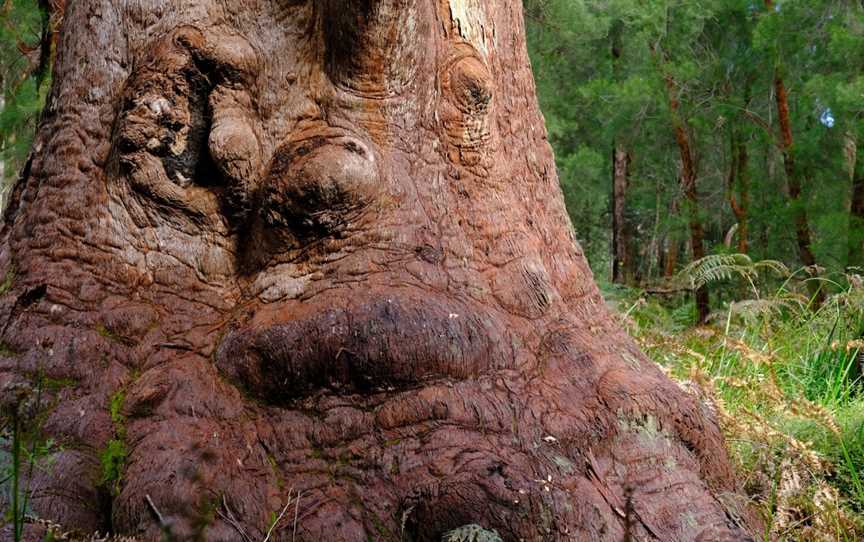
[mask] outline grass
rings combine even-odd
[[[687,389],[701,396],[717,413],[747,492],[765,522],[764,540],[814,541],[831,540],[864,540],[864,352],[864,286],[851,284],[832,296],[817,310],[807,300],[805,284],[784,282],[765,296],[755,288],[735,288],[727,275],[723,287],[755,298],[728,302],[713,314],[708,326],[692,328],[693,304],[683,298],[665,299],[642,295],[638,290],[606,288],[607,299],[617,306],[627,326],[648,354]]]
[[[30,483],[33,478],[35,469],[44,469],[50,466],[54,442],[43,437],[41,427],[44,420],[42,409],[42,396],[44,388],[44,377],[40,374],[35,378],[34,387],[18,388],[12,402],[0,417],[0,443],[9,449],[8,458],[0,449],[0,490],[8,491],[8,508],[5,512],[2,520],[12,525],[12,539],[17,542],[23,539],[25,519],[29,509]]]

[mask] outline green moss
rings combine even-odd
[[[102,475],[100,483],[109,489],[115,494],[119,492],[122,475],[128,454],[125,442],[126,432],[126,418],[122,413],[125,400],[125,390],[120,390],[111,397],[109,404],[109,412],[114,428],[114,437],[110,439],[100,456],[102,468]]]
[[[4,276],[2,283],[0,283],[0,295],[2,295],[9,291],[14,283],[16,272],[15,267],[11,265]]]
[[[0,341],[0,356],[7,357],[14,357],[18,356],[18,352],[16,351],[3,341]]]
[[[110,402],[109,410],[111,418],[116,430],[118,425],[121,426],[125,425],[125,416],[121,413],[125,402],[125,390],[120,390],[113,395]]]
[[[135,346],[136,342],[126,337],[121,336],[113,332],[107,328],[102,323],[98,323],[95,327],[98,334],[108,340],[128,347]]]
[[[99,335],[110,340],[115,340],[114,334],[107,329],[102,323],[97,323],[95,327],[96,330]]]
[[[74,386],[77,384],[77,380],[73,378],[61,378],[59,379],[43,377],[41,381],[42,386],[47,390],[54,391]]]
[[[267,453],[267,459],[276,480],[277,487],[281,490],[284,486],[284,480],[282,476],[277,462],[275,458],[271,455]]]
[[[216,513],[224,497],[220,499],[212,498],[206,498],[199,502],[196,518],[193,524],[194,533],[193,540],[206,540],[205,535],[208,527],[214,524]]]
[[[104,450],[100,455],[100,459],[102,467],[102,477],[99,483],[112,491],[115,495],[119,492],[123,469],[127,456],[127,449],[124,441],[120,439],[114,438],[109,440]]]

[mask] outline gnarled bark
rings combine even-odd
[[[107,530],[156,541],[166,528],[178,539],[263,540],[273,514],[288,509],[272,535],[278,540],[436,540],[448,529],[475,522],[509,540],[635,539],[744,540],[755,522],[740,502],[720,431],[708,408],[673,384],[634,344],[607,311],[568,221],[527,63],[520,2],[481,3],[473,0],[340,2],[335,0],[130,2],[82,0],[67,6],[52,92],[30,165],[15,189],[2,232],[0,268],[9,280],[0,301],[0,382],[5,389],[43,386],[42,413],[31,420],[54,443],[51,467],[32,479],[34,513],[72,529]],[[39,526],[28,526],[28,539],[40,539]]]

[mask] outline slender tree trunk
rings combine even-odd
[[[0,154],[0,210],[5,208],[7,188],[6,169],[5,159],[4,159],[3,154]],[[5,89],[3,76],[0,73],[0,114],[3,113],[5,106]],[[3,141],[0,139],[0,151],[4,151],[3,146],[2,148]]]
[[[727,198],[738,225],[737,232],[738,239],[737,252],[747,254],[749,250],[749,205],[750,201],[749,180],[749,156],[747,144],[733,129],[731,139],[731,159],[730,170],[727,185]]]
[[[664,248],[664,258],[663,273],[664,277],[669,278],[673,277],[677,271],[680,242],[673,231],[668,231],[663,244]],[[677,217],[680,210],[679,200],[676,193],[670,203],[669,210],[670,216],[674,218]]]
[[[32,434],[58,445],[45,452],[52,469],[33,471],[31,511],[66,528],[134,535],[142,540],[295,540],[299,542],[441,541],[443,533],[477,524],[507,540],[643,540],[746,540],[761,528],[749,509],[728,509],[738,488],[720,430],[709,409],[680,389],[643,355],[606,308],[580,247],[574,241],[534,91],[519,1],[321,0],[316,1],[182,0],[164,4],[118,0],[76,0],[67,7],[46,115],[35,139],[32,162],[14,188],[0,234],[0,386],[0,408],[21,407]],[[26,541],[42,540],[40,525],[27,525]],[[11,527],[0,524],[0,537],[8,541]]]
[[[849,234],[848,259],[847,263],[849,266],[860,267],[864,266],[864,168],[858,166],[853,179],[852,188],[852,193],[850,211],[850,221]]]
[[[812,243],[806,201],[802,198],[804,180],[796,161],[787,89],[778,65],[774,70],[773,84],[777,113],[777,118],[780,131],[781,151],[790,204],[792,208],[796,243],[800,260],[807,267],[815,270],[816,264],[815,256],[812,250]],[[824,291],[818,283],[812,283],[811,290],[814,295],[814,304],[818,307],[824,299]],[[774,7],[773,0],[765,0],[766,7],[770,10]]]
[[[614,283],[624,284],[633,279],[632,269],[633,267],[630,256],[630,239],[629,230],[626,218],[626,204],[631,158],[627,150],[620,141],[613,141],[611,161],[612,179],[612,279]],[[620,77],[620,60],[622,53],[622,34],[624,29],[621,21],[616,21],[610,31],[611,41],[611,56],[613,76],[613,80],[617,81]]]
[[[649,280],[654,276],[658,276],[662,273],[664,262],[662,243],[662,239],[660,233],[661,227],[662,192],[658,178],[655,187],[655,196],[654,219],[650,244],[647,248],[649,264],[645,273],[646,278]]]
[[[680,180],[682,189],[687,205],[688,221],[690,233],[690,243],[693,262],[705,257],[704,244],[704,232],[699,213],[699,206],[696,165],[686,122],[681,116],[676,84],[670,74],[664,74],[675,137],[679,150],[681,169]],[[696,290],[695,294],[697,323],[701,324],[707,321],[710,312],[708,288],[703,286]]]
[[[848,203],[847,252],[846,267],[860,267],[864,262],[864,174],[861,170],[858,158],[858,140],[854,133],[848,131],[844,138],[844,154],[846,166],[850,181],[850,189]]]
[[[806,203],[802,199],[802,179],[795,160],[794,143],[790,117],[787,92],[782,78],[779,74],[774,77],[774,88],[781,138],[781,150],[791,205],[793,206],[796,240],[801,261],[805,266],[814,266],[816,262],[811,246],[810,229],[806,207]]]
[[[815,272],[817,263],[813,252],[809,222],[806,202],[803,197],[802,177],[795,161],[794,143],[788,101],[788,97],[784,82],[778,71],[774,79],[774,86],[781,137],[783,164],[794,222],[796,243],[798,249],[799,257],[803,264]],[[814,307],[818,308],[824,302],[825,292],[820,283],[810,282],[810,289],[813,296]]]
[[[615,283],[624,284],[632,279],[632,268],[629,255],[630,240],[625,213],[626,205],[626,197],[629,179],[630,156],[623,147],[616,145],[613,150],[613,196],[612,200],[613,206],[612,234],[613,258],[612,278]]]
[[[664,262],[664,277],[669,278],[673,277],[677,271],[680,242],[672,236],[667,236],[665,243]]]

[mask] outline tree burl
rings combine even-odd
[[[287,511],[269,539],[308,541],[437,540],[449,530],[474,523],[509,540],[745,540],[758,524],[739,492],[720,431],[709,407],[680,389],[640,352],[606,308],[570,226],[534,91],[519,0],[82,0],[69,3],[61,32],[53,86],[27,168],[15,188],[3,225],[0,269],[7,279],[0,307],[0,381],[7,404],[29,388],[40,397],[28,423],[53,443],[49,467],[33,471],[33,513],[81,533],[102,530],[157,541],[166,529],[178,540],[262,540],[280,511]],[[25,535],[41,541],[39,525],[30,525]]]

